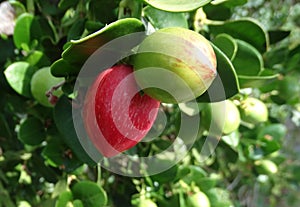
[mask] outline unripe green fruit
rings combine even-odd
[[[249,97],[242,101],[241,102],[240,107],[240,111],[241,119],[246,122],[254,124],[267,121],[268,117],[268,110],[265,104],[261,101],[257,99],[252,97]]]
[[[208,198],[203,192],[200,191],[190,196],[188,196],[187,201],[187,206],[190,207],[210,207],[210,202]]]
[[[218,129],[211,129],[211,132],[220,132],[220,131],[225,134],[228,134],[238,129],[238,128],[240,124],[240,114],[238,109],[235,104],[231,101],[229,100],[224,100],[224,106],[222,102],[216,103],[211,103],[207,105],[201,113],[201,122],[206,130],[210,130],[210,127],[215,127]],[[212,126],[210,125],[213,124]]]
[[[48,99],[46,95],[47,91],[48,91],[54,86],[55,86],[65,80],[63,79],[65,78],[57,78],[53,76],[52,75],[50,71],[50,67],[45,67],[35,72],[31,80],[31,92],[34,98],[42,105],[47,107],[51,107],[53,106]],[[53,91],[53,95],[58,97],[63,94],[62,93],[61,89],[58,89]]]
[[[273,174],[277,173],[278,169],[277,165],[273,162],[269,160],[259,160],[255,162],[255,170],[260,174]]]
[[[162,102],[169,103],[175,103],[186,102],[194,99],[204,93],[208,88],[216,76],[216,57],[213,49],[209,41],[199,34],[193,31],[182,28],[172,27],[159,30],[150,35],[143,40],[138,49],[138,53],[135,55],[133,63],[135,71],[144,71],[141,73],[135,73],[135,77],[138,84],[144,91],[148,95]]]

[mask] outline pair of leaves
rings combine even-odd
[[[277,78],[278,75],[272,71],[264,69],[263,60],[262,55],[259,53],[263,53],[267,50],[269,43],[269,39],[268,34],[255,20],[249,19],[245,19],[243,20],[231,21],[218,25],[210,25],[210,31],[215,37],[213,41],[217,46],[221,48],[227,56],[231,60],[239,79],[239,83],[242,88],[253,87],[253,83],[257,87],[259,87],[266,84],[270,81],[272,81]],[[222,33],[226,31],[226,34]]]

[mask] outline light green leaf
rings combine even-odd
[[[36,70],[35,68],[31,67],[29,63],[25,62],[16,62],[12,64],[5,70],[4,74],[10,86],[18,93],[26,97],[31,97],[30,86],[30,82],[33,75]]]
[[[169,27],[179,27],[188,28],[188,25],[186,17],[185,17],[184,13],[173,13],[160,10],[154,8],[150,6],[148,6],[144,8],[144,14],[147,19],[149,19],[149,20],[154,27],[158,29]]]
[[[158,9],[166,11],[175,12],[186,12],[195,10],[211,2],[211,0],[167,0],[169,1],[163,0],[144,0],[144,2]]]

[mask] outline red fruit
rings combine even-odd
[[[133,67],[126,65],[118,65],[101,72],[88,90],[86,96],[83,111],[84,124],[88,135],[99,151],[106,157],[112,157],[136,145],[148,132],[152,126],[156,118],[160,102],[152,98],[145,94],[141,95],[133,75]]]

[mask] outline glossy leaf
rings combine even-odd
[[[29,63],[25,62],[16,62],[12,64],[5,70],[5,76],[10,86],[18,93],[26,97],[31,97],[30,86],[31,77],[32,77],[36,69],[30,66]]]
[[[62,137],[64,141],[72,150],[75,155],[82,161],[88,164],[93,166],[96,164],[87,154],[83,148],[79,140],[75,130],[73,121],[72,116],[72,106],[70,101],[67,97],[63,96],[62,96],[57,103],[54,108],[54,120],[59,131],[62,135]],[[77,118],[81,119],[81,116]]]
[[[29,117],[31,118],[27,118],[22,124],[21,122],[20,128],[18,133],[18,137],[24,144],[31,145],[37,145],[41,143],[45,140],[46,136],[45,128],[43,124],[39,119],[33,117]]]
[[[230,8],[231,7],[239,6],[244,4],[247,3],[247,0],[214,0],[211,4],[215,5],[219,5],[220,4],[225,5],[225,6]]]
[[[213,45],[217,60],[217,70],[218,74],[216,78],[206,92],[202,95],[197,98],[197,102],[216,102],[224,100],[229,98],[233,96],[239,92],[239,85],[234,67],[230,61],[224,53],[217,47]]]
[[[167,27],[179,27],[188,28],[188,25],[187,20],[184,14],[185,13],[173,13],[160,10],[154,8],[150,6],[148,6],[144,8],[144,14],[145,16],[151,23],[155,28],[159,29]]]
[[[261,55],[253,46],[248,43],[241,40],[236,40],[236,41],[238,45],[238,49],[235,57],[233,61],[232,62],[235,68],[237,75],[252,76],[257,76],[263,68],[263,59]]]
[[[93,182],[89,181],[82,181],[77,183],[73,186],[72,191],[74,198],[74,199],[78,199],[81,200],[85,207],[101,207],[106,205],[107,201],[107,196],[105,191],[97,184]]]
[[[158,9],[166,11],[175,12],[186,12],[195,10],[211,2],[211,0],[167,0],[169,1],[163,0],[144,0],[144,2]]]
[[[71,75],[75,75],[79,73],[80,69],[81,68],[74,65],[69,64],[68,62],[63,59],[60,59],[56,61],[51,65],[51,72],[53,76],[59,77],[63,77]]]
[[[83,64],[91,54],[92,54],[99,48],[103,45],[114,39],[131,33],[144,31],[144,27],[141,21],[137,19],[131,18],[122,19],[112,23],[108,25],[102,29],[86,37],[76,41],[72,41],[69,47],[64,51],[62,55],[63,59],[70,63]]]
[[[22,48],[22,44],[23,46],[24,49],[24,43],[27,48],[29,51],[29,46],[31,42],[31,26],[34,19],[34,17],[33,15],[28,13],[24,13],[17,18],[15,27],[14,32],[14,37],[13,35],[14,41],[14,43],[17,48]]]
[[[214,4],[210,3],[212,4],[208,4],[203,7],[203,11],[204,11],[208,19],[213,20],[224,21],[230,18],[232,14],[231,9],[223,4]]]
[[[209,25],[210,32],[216,36],[217,35],[223,33],[227,33],[227,34],[232,36],[233,37],[244,41],[247,42],[257,49],[258,51],[262,53],[266,51],[269,45],[269,38],[268,34],[262,26],[255,20],[251,18],[235,20],[225,22],[221,24],[217,24],[215,25],[213,24]]]
[[[272,72],[274,71],[268,70],[263,70],[259,75],[255,76],[249,76],[239,75],[238,77],[241,89],[242,88],[246,88],[255,86],[256,87],[261,87],[266,86],[273,83],[278,78],[279,74]]]
[[[229,35],[225,34],[221,34],[217,36],[216,37],[212,42],[221,50],[222,50],[231,61],[233,60],[237,52],[238,46],[236,40]]]

